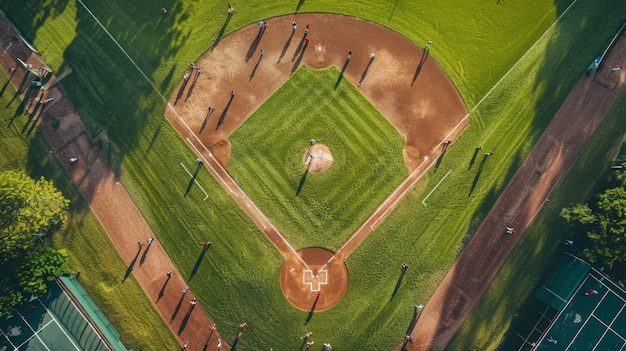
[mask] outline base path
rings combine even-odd
[[[305,277],[306,272],[318,266],[318,259],[325,255],[306,255],[295,251],[278,231],[238,186],[225,170],[230,154],[229,136],[302,65],[317,69],[326,69],[335,65],[341,72],[337,81],[346,80],[355,85],[362,93],[394,126],[405,139],[403,154],[405,163],[411,174],[383,203],[339,251],[327,258],[320,268],[332,268],[342,272],[345,268],[343,261],[394,208],[441,152],[442,143],[455,139],[468,125],[467,111],[455,87],[445,73],[425,51],[399,34],[377,24],[356,18],[330,14],[297,14],[267,19],[267,27],[254,23],[243,28],[220,40],[191,67],[173,94],[166,115],[178,131],[207,163],[218,180],[263,231],[285,257],[286,263],[281,276],[281,285],[286,296],[293,305],[305,310],[311,307],[311,288]],[[322,292],[316,308],[328,308],[338,302],[347,286],[347,281],[340,283],[329,269],[329,282],[320,286]],[[304,32],[307,24],[311,24],[306,37]],[[295,31],[292,25],[294,21],[298,24]],[[339,276],[347,278],[347,273]]]
[[[180,343],[189,340],[188,350],[216,350],[219,337],[217,332],[210,333],[208,327],[213,324],[199,303],[192,309],[189,303],[194,296],[191,290],[183,296],[182,291],[186,284],[161,246],[133,201],[105,162],[102,153],[96,147],[60,83],[42,90],[26,88],[35,75],[19,63],[18,58],[35,68],[41,68],[44,62],[19,40],[4,18],[0,16],[0,59],[5,72],[14,67],[18,68],[8,78],[16,88],[22,87],[20,98],[25,100],[16,99],[13,104],[21,104],[17,111],[23,110],[23,114],[17,115],[9,122],[22,126],[24,131],[31,131],[37,125],[53,156],[86,200],[113,244],[128,267],[126,271],[118,272],[121,286],[131,273],[150,299]],[[148,238],[156,238],[149,247],[145,243]],[[166,273],[171,270],[174,274],[168,279]],[[46,99],[53,99],[47,104],[40,103]],[[145,242],[142,247],[138,247],[138,242]],[[83,270],[82,275],[93,274]],[[69,161],[76,156],[76,162]],[[48,82],[54,82],[54,76]],[[222,341],[225,348],[228,344]]]
[[[621,40],[607,59],[603,70],[593,76],[584,76],[574,88],[548,127],[474,235],[426,306],[411,335],[416,343],[407,345],[407,350],[443,350],[476,304],[508,256],[522,232],[533,220],[555,186],[571,165],[587,141],[596,130],[624,89],[624,73],[611,71],[611,65],[626,65],[626,41]],[[511,235],[506,233],[506,226],[514,227],[518,233]]]

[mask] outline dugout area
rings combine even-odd
[[[126,347],[119,341],[119,335],[73,276],[63,276],[50,283],[47,295],[32,300],[16,308],[12,314],[0,318],[0,351],[74,350],[81,351],[85,350],[94,351],[127,351]]]
[[[516,350],[546,351],[551,350],[586,351],[597,350],[608,351],[626,350],[626,291],[606,276],[581,259],[565,251],[552,272],[534,295],[544,304],[545,308],[531,329],[517,334],[523,341]],[[592,295],[587,293],[593,291]]]

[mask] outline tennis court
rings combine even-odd
[[[569,299],[565,301],[564,307],[553,319],[547,328],[535,343],[533,350],[541,351],[548,350],[588,351],[595,350],[603,351],[626,350],[626,291],[595,269],[591,268]]]
[[[75,304],[69,294],[61,288],[60,283],[55,281],[50,287],[47,295],[33,300],[19,307],[11,315],[0,317],[0,351],[15,351],[76,350],[102,351],[111,349],[83,313],[80,307]]]

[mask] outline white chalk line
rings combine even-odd
[[[578,0],[574,0],[566,9],[544,32],[535,42],[520,58],[500,79],[483,97],[471,110],[468,115],[472,114],[482,103],[500,84],[524,59],[537,45],[543,38],[547,33],[551,31],[560,20],[570,9]]]
[[[107,34],[111,39],[131,62],[144,78],[152,87],[155,92],[160,96],[163,101],[167,103],[167,107],[172,111],[194,137],[217,163],[222,168],[223,168],[199,139],[187,124],[168,101],[128,54],[117,41],[82,1],[83,0],[78,0],[81,5],[87,10],[92,17]],[[481,104],[519,64],[535,47],[549,31],[551,31],[561,18],[566,15],[571,8],[578,0],[574,0],[552,24],[538,39],[520,58],[481,99],[452,130],[447,136],[451,135],[451,133],[477,109]],[[306,265],[306,264],[289,243],[282,235],[281,233],[276,230],[279,235],[299,259]],[[265,216],[259,211],[265,220],[269,222]],[[336,254],[327,262],[327,264],[333,259]],[[233,181],[233,182],[239,189],[239,186]],[[217,177],[221,179],[224,184],[223,179]],[[344,244],[342,248],[346,245]]]
[[[202,191],[205,195],[204,202],[209,197],[207,193],[199,183],[193,176],[191,172],[186,168],[182,162],[180,164],[183,168],[188,174],[191,177],[195,184],[199,185],[198,186]]]
[[[157,88],[154,84],[117,41],[84,3],[80,0],[77,1],[87,10],[92,17],[122,52],[131,62],[144,78],[151,86],[156,93],[160,96],[163,101],[167,103],[167,107],[172,111],[183,124],[193,137],[197,141],[202,145],[202,148],[206,150],[208,154],[223,171],[227,174],[221,165],[199,139],[188,125],[182,118],[169,102]],[[297,253],[295,250],[279,231],[274,226],[260,210],[252,203],[254,207],[264,222],[269,223],[271,227],[280,237],[298,259],[308,268],[308,266]],[[231,179],[232,183],[236,186],[246,200],[251,202],[250,200],[232,178]],[[220,176],[216,177],[224,184],[227,184]],[[200,157],[204,158],[203,154],[200,152]],[[217,175],[217,172],[212,173]],[[216,170],[212,167],[213,170]]]
[[[427,195],[422,201],[423,206],[427,206],[425,202],[431,195],[440,185],[452,171],[453,170],[449,170],[446,174],[436,185]]]

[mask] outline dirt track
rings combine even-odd
[[[618,94],[618,90],[611,91],[584,77],[566,103],[569,109],[562,109],[502,196],[427,306],[413,334],[418,343],[408,346],[416,350],[442,350],[474,305],[512,248],[517,237],[506,236],[501,232],[504,225],[511,224],[517,228],[519,235],[540,208],[543,201],[580,149],[582,143],[595,129]],[[127,194],[97,154],[89,159],[81,159],[75,164],[69,163],[69,156],[85,155],[91,143],[85,136],[55,155],[89,202],[116,247],[126,262],[130,264],[145,250],[138,253],[136,242],[154,236]],[[356,51],[345,73],[347,78],[362,85],[363,92],[376,103],[376,99],[390,101],[377,106],[410,141],[413,131],[423,133],[428,141],[426,146],[419,146],[408,142],[405,151],[408,168],[412,171],[419,171],[423,156],[447,137],[444,130],[450,130],[454,122],[439,132],[420,127],[407,117],[407,106],[411,106],[408,93],[398,94],[391,98],[368,84],[387,76],[389,71],[404,72],[409,78],[403,84],[412,84],[412,77],[417,77],[415,90],[419,90],[419,84],[427,82],[434,63],[429,59],[420,74],[415,68],[420,56],[418,48],[411,47],[408,56],[414,59],[399,66],[391,62],[378,72],[373,69],[364,76],[367,57],[362,54],[372,51],[378,52],[376,63],[384,62],[385,52],[381,47],[371,47],[371,38],[359,31],[354,37],[367,37],[367,43],[360,46],[353,40],[346,42],[334,41],[323,47],[326,59],[344,63],[346,47]],[[167,293],[156,303],[157,296],[163,285],[164,275],[154,274],[172,269],[173,265],[156,241],[150,249],[144,264],[134,267],[132,272],[167,322],[179,301],[184,282],[177,273],[167,286]],[[45,97],[53,97],[57,102],[44,107],[38,105],[40,128],[50,144],[52,150],[56,150],[84,127],[66,97],[61,87],[57,86],[45,92]],[[205,327],[210,322],[203,310],[197,307],[179,340],[191,339],[190,350],[200,349],[209,335]],[[216,149],[217,160],[196,139],[192,141],[218,173],[224,172],[218,159],[225,165],[228,155],[227,133],[206,137],[207,145]],[[200,85],[189,101],[202,91],[219,96],[214,106],[225,106],[227,87],[234,83],[231,77],[220,85],[213,81],[202,90]],[[254,104],[235,104],[220,130],[220,134],[237,125],[250,113],[244,107]],[[204,103],[181,107],[194,117],[190,124],[193,129],[181,134],[191,137],[199,130],[206,108]],[[4,67],[15,67],[15,56],[39,65],[37,58],[25,56],[21,53],[2,51],[2,58]],[[252,47],[249,39],[254,37],[256,28],[252,26],[240,31],[241,48]],[[311,35],[317,37],[325,30],[329,36],[336,34],[328,26],[315,29],[316,22],[312,20]],[[418,103],[420,108],[412,112],[414,117],[423,117],[435,107]],[[169,325],[175,335],[179,331],[184,313],[180,312]],[[263,73],[273,77],[276,72],[264,73],[263,68],[257,67],[254,78],[247,81],[263,81]],[[14,85],[19,85],[25,72],[20,69],[11,78]],[[273,240],[281,252],[290,252],[290,248],[282,240]],[[477,254],[488,249],[497,254],[489,261]],[[222,41],[208,57],[237,36],[230,36]],[[52,118],[61,120],[61,128],[51,128]],[[216,346],[218,335],[208,339],[211,350]],[[284,48],[285,34],[275,40]],[[257,224],[262,228],[272,224],[257,220]],[[303,58],[303,64],[314,59],[307,54]],[[293,18],[288,16],[283,19],[288,25]],[[273,19],[270,30],[280,22]],[[580,105],[581,100],[590,99],[588,104]],[[248,64],[248,73],[252,72],[253,64]],[[389,37],[381,36],[379,40],[386,42]],[[237,87],[238,100],[243,90]],[[619,81],[623,81],[624,73],[619,73]],[[291,71],[293,63],[284,68]],[[169,115],[170,120],[176,123],[174,116]],[[192,298],[187,294],[185,301]],[[269,32],[262,39],[269,38]],[[471,259],[472,265],[465,264]],[[306,22],[309,18],[297,21]]]
[[[554,188],[576,158],[586,142],[593,134],[624,89],[624,72],[611,72],[611,67],[626,65],[626,41],[622,39],[606,60],[604,69],[595,76],[583,76],[574,88],[546,130],[502,194],[454,265],[427,304],[412,334],[417,343],[408,345],[408,350],[443,350],[449,342],[486,289],[506,259],[526,227],[531,223]],[[505,232],[505,226],[515,227],[516,234],[510,235]]]

